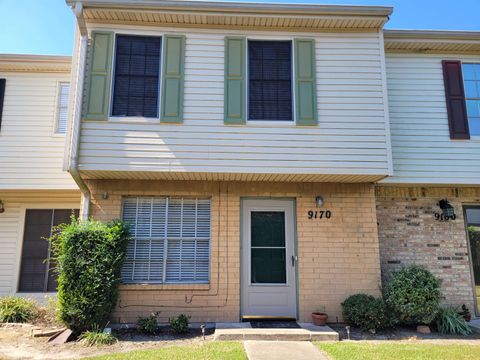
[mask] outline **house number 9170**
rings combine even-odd
[[[308,219],[329,219],[331,218],[332,214],[330,210],[320,211],[314,211],[310,210],[307,214],[308,214]]]

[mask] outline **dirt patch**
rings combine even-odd
[[[35,338],[31,336],[32,326],[25,326],[21,327],[0,327],[0,359],[79,359],[84,357],[142,349],[147,349],[178,345],[185,345],[199,343],[203,341],[200,329],[191,329],[188,334],[178,335],[172,333],[167,329],[161,329],[158,335],[153,336],[141,334],[135,331],[128,330],[116,331],[113,334],[120,340],[113,345],[89,347],[79,342],[72,342],[61,345],[51,345],[47,343],[47,338]],[[206,335],[206,341],[213,341],[213,329],[208,329]]]
[[[476,333],[467,336],[444,334],[439,333],[432,330],[432,334],[421,334],[417,332],[415,327],[398,327],[394,329],[379,331],[374,334],[360,330],[360,328],[350,327],[350,340],[358,341],[362,340],[363,341],[382,342],[386,341],[405,342],[417,342],[451,344],[465,344],[480,345],[480,334]],[[341,340],[347,340],[348,338],[346,328],[346,324],[329,324],[330,327],[339,333]]]

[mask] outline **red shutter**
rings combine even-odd
[[[461,65],[461,61],[447,60],[442,61],[444,77],[444,81],[448,116],[450,135],[450,139],[470,139],[470,135],[469,131],[467,113],[462,74]]]
[[[0,79],[0,126],[1,128],[2,116],[3,108],[5,89],[6,83],[6,79]]]

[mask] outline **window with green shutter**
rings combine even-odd
[[[224,123],[230,125],[245,125],[247,120],[252,121],[264,120],[269,121],[290,121],[295,120],[296,125],[303,126],[318,125],[316,82],[315,44],[314,39],[294,39],[292,48],[292,41],[248,40],[244,37],[225,37],[225,86],[224,109]]]

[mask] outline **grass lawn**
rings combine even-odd
[[[226,360],[242,360],[247,359],[243,346],[240,342],[208,342],[208,343],[197,345],[176,346],[147,350],[142,350],[105,355],[96,357],[87,358],[85,359],[106,360],[119,360],[123,359],[134,360],[149,360],[158,359],[181,360],[190,359],[213,360],[219,359]]]
[[[317,347],[329,355],[330,358],[336,360],[419,360],[461,360],[480,359],[480,346],[470,345],[447,345],[425,344],[399,344],[391,343],[375,344],[369,343],[347,342],[346,341],[334,343],[315,343]]]

